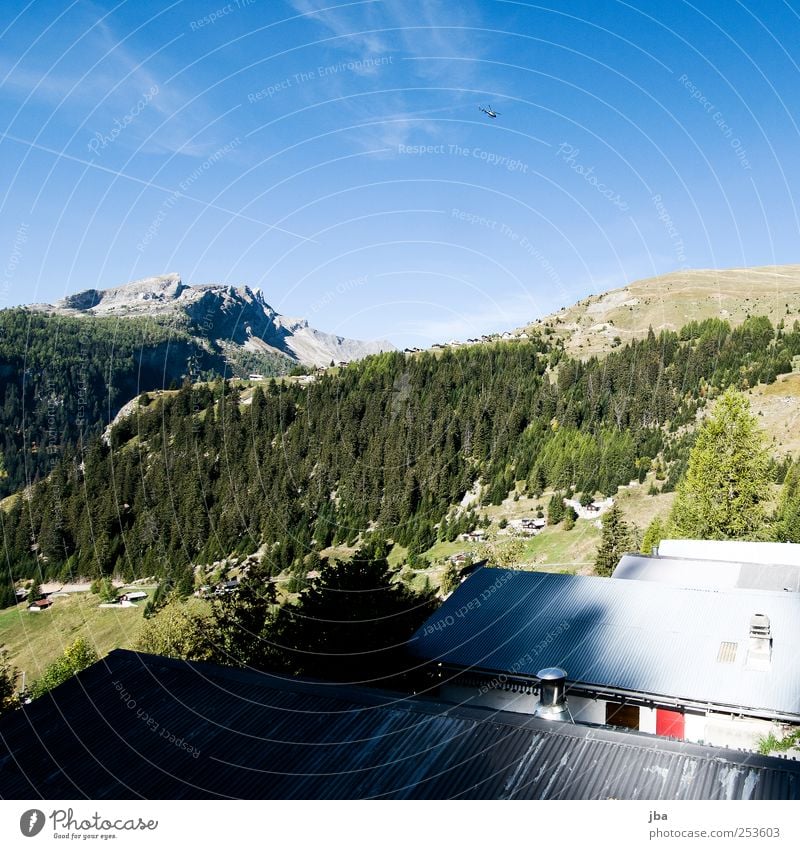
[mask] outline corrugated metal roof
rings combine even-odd
[[[663,556],[762,564],[769,565],[787,565],[800,566],[800,544],[771,542],[728,540],[705,540],[665,539],[658,544],[658,553]]]
[[[12,712],[0,721],[0,797],[5,798],[306,798],[352,798],[689,799],[800,799],[800,763],[694,745],[631,732],[542,721],[536,718],[334,685],[281,680],[257,673],[117,651],[23,710]]]
[[[800,594],[692,589],[639,581],[482,568],[460,586],[414,635],[408,646],[414,655],[461,668],[534,676],[544,666],[564,667],[571,682],[716,705],[800,716],[800,665],[797,660],[797,648],[800,643]],[[772,666],[767,672],[746,669],[747,651],[740,651],[734,664],[716,662],[721,641],[746,642],[753,613],[763,613],[770,617],[773,639]]]
[[[800,591],[800,565],[747,563],[676,557],[652,556],[637,554],[626,554],[621,559],[613,574],[613,578],[654,582],[701,589],[750,589],[772,591]]]

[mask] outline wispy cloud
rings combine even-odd
[[[160,43],[150,54],[140,53],[119,38],[100,14],[86,26],[77,46],[65,49],[58,61],[45,63],[35,54],[16,64],[0,61],[0,96],[18,104],[46,105],[50,111],[48,122],[67,119],[81,145],[94,133],[105,133],[149,92],[158,94],[147,99],[147,108],[138,111],[136,117],[116,141],[123,149],[155,153],[179,153],[191,156],[204,156],[218,144],[218,139],[205,139],[201,142],[196,138],[214,119],[201,102],[195,100],[190,111],[184,108],[194,95],[170,77],[169,57],[172,46],[181,38],[182,34]]]
[[[374,9],[383,5],[379,0],[362,0],[364,2],[344,3],[339,6],[329,6],[321,8],[312,0],[290,0],[290,5],[300,14],[319,23],[334,36],[342,39],[342,49],[348,49],[354,52],[364,52],[376,54],[387,52],[387,44],[379,35],[361,31],[380,27],[374,26]]]
[[[343,107],[359,127],[359,132],[353,136],[354,142],[366,149],[381,145],[395,148],[415,137],[436,138],[439,134],[437,122],[428,114],[457,110],[465,99],[474,97],[468,90],[474,87],[478,73],[473,62],[463,60],[477,56],[473,33],[458,28],[479,25],[481,9],[470,1],[455,6],[442,0],[415,0],[387,3],[370,0],[321,8],[312,0],[290,0],[294,9],[316,23],[335,40],[333,49],[340,51],[344,60],[361,59],[371,56],[391,56],[393,68],[402,68],[399,75],[408,84],[408,91],[380,91],[380,99],[360,98],[345,102]],[[412,101],[419,103],[419,88],[430,88],[429,101],[442,96],[448,99],[448,106],[423,111],[412,109]],[[329,92],[344,98],[350,90],[350,79],[341,78],[329,81]],[[372,65],[361,70],[362,76],[374,76],[385,68]],[[444,88],[456,89],[441,95],[433,84],[439,80]],[[465,89],[463,96],[458,93],[459,87]]]

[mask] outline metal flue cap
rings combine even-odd
[[[567,675],[566,671],[560,668],[554,667],[550,667],[541,670],[537,673],[537,677],[541,680],[552,680],[565,679]]]
[[[565,698],[566,673],[563,669],[555,667],[541,669],[537,674],[540,681],[540,700],[534,714],[540,718],[550,720],[565,720],[570,716],[566,705]]]

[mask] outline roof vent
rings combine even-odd
[[[568,720],[570,716],[565,697],[567,673],[563,669],[553,667],[540,670],[537,675],[540,681],[540,700],[535,712],[535,716],[549,720]]]
[[[772,644],[771,624],[769,617],[763,614],[757,613],[752,616],[750,620],[748,649],[746,665],[746,669],[761,670],[769,670],[771,666]]]

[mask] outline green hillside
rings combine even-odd
[[[16,308],[0,311],[0,498],[49,473],[60,457],[97,436],[125,403],[145,391],[179,385],[186,379],[196,380],[226,375],[243,376],[256,369],[265,374],[282,374],[288,371],[292,362],[278,355],[240,350],[226,353],[190,333],[189,323],[146,318],[71,317]]]
[[[634,339],[644,338],[651,326],[657,334],[661,330],[677,331],[689,322],[717,318],[737,326],[750,316],[766,316],[776,327],[782,322],[789,327],[800,315],[800,264],[749,268],[680,271],[633,282],[624,287],[591,296],[555,314],[528,325],[524,330],[541,332],[545,328],[563,342],[567,352],[582,359],[607,352]]]
[[[26,683],[30,684],[40,676],[47,665],[56,659],[78,637],[84,637],[101,658],[115,648],[131,648],[141,625],[143,606],[127,608],[99,608],[99,596],[85,592],[77,592],[65,597],[56,598],[51,609],[37,613],[30,613],[25,602],[0,611],[0,646],[8,650],[11,663],[26,676]]]
[[[795,422],[800,384],[792,366],[800,355],[800,321],[773,324],[766,316],[749,316],[734,325],[715,316],[619,344],[602,357],[574,357],[559,333],[532,331],[525,340],[476,345],[413,355],[384,353],[307,380],[291,378],[250,383],[214,379],[143,397],[114,425],[106,442],[94,436],[76,450],[62,452],[41,469],[48,475],[3,503],[0,515],[7,566],[0,591],[7,602],[14,582],[117,576],[127,581],[155,575],[163,598],[169,588],[186,597],[200,583],[252,562],[292,603],[330,556],[347,556],[364,543],[386,552],[395,578],[422,593],[442,583],[451,554],[494,555],[522,568],[589,572],[600,534],[593,521],[579,519],[571,530],[554,526],[512,548],[507,521],[546,510],[551,495],[615,495],[626,518],[642,531],[656,514],[665,515],[685,466],[696,423],[729,385],[749,392],[752,405],[773,440],[776,459],[799,448]],[[17,665],[31,671],[53,659],[80,631],[101,654],[115,645],[131,645],[140,612],[98,610],[93,598],[62,599],[44,615],[5,610],[0,621],[0,643],[7,643]],[[481,527],[488,541],[463,542],[463,535]],[[57,362],[66,380],[82,360]],[[37,355],[43,362],[49,350],[40,336]]]

